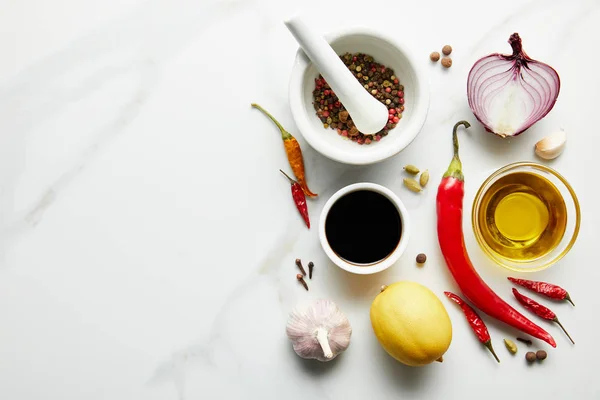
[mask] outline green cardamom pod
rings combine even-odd
[[[429,175],[430,177],[428,170],[426,170],[421,174],[420,179],[420,185],[424,188],[427,184],[429,180]]]
[[[404,170],[408,173],[413,175],[417,175],[420,171],[416,166],[412,165],[406,165],[404,168]]]
[[[518,350],[517,346],[513,341],[508,339],[504,339],[504,342],[506,347],[511,354],[516,354]]]
[[[422,189],[418,182],[414,179],[410,178],[404,178],[404,180],[403,181],[405,186],[412,191],[417,193],[422,191]]]

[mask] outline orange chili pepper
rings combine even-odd
[[[281,132],[282,138],[289,163],[294,174],[304,193],[310,197],[315,197],[318,195],[312,192],[311,192],[306,183],[305,172],[302,152],[299,144],[293,136],[283,128],[281,124],[268,112],[259,105],[254,103],[250,105],[262,112],[274,122]]]

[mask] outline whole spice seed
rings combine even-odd
[[[446,296],[460,306],[471,327],[476,334],[480,342],[484,344],[493,355],[497,362],[499,363],[500,361],[495,352],[492,345],[488,329],[483,321],[473,308],[457,295],[450,292],[444,292]]]
[[[291,185],[291,190],[294,201],[298,210],[305,222],[308,228],[310,229],[310,223],[308,211],[305,194],[300,184],[291,178],[284,172],[281,170],[279,171],[290,181]]]
[[[430,175],[428,171],[428,169],[421,174],[419,182],[422,187],[424,188],[427,184],[429,180]]]
[[[453,138],[454,156],[439,185],[436,199],[437,219],[437,231],[439,244],[449,270],[465,297],[469,299],[475,306],[488,315],[537,338],[544,340],[552,346],[556,347],[555,341],[550,334],[524,316],[499,297],[483,280],[474,268],[465,245],[462,221],[463,213],[464,185],[465,185],[459,153],[459,144],[457,134],[458,128],[462,125],[467,128],[471,125],[466,121],[460,121],[454,125],[452,134]]]
[[[432,52],[430,55],[430,59],[432,62],[436,62],[439,61],[440,57],[440,53],[438,52]]]
[[[309,272],[309,279],[312,279],[312,277],[314,266],[314,264],[311,260],[308,264]]]
[[[416,166],[412,165],[409,164],[409,165],[404,166],[404,170],[408,173],[413,175],[417,175],[420,171]]]
[[[558,324],[569,339],[574,345],[575,343],[569,334],[565,329],[558,319],[555,313],[546,307],[532,299],[521,294],[517,289],[513,288],[512,290],[513,294],[518,301],[526,308],[538,316],[545,319],[550,320]]]
[[[388,108],[388,122],[382,130],[374,134],[366,135],[358,131],[348,113],[328,84],[321,75],[315,79],[315,88],[313,92],[313,105],[317,115],[325,128],[331,127],[341,136],[360,145],[368,145],[379,141],[389,133],[401,120],[404,109],[404,87],[400,83],[393,70],[374,61],[373,57],[360,53],[353,54],[347,53],[339,57],[350,71],[373,96]],[[395,97],[392,102],[392,95],[395,91]],[[331,118],[331,122],[327,119]]]
[[[270,119],[272,120],[279,129],[281,133],[284,146],[290,166],[300,185],[305,194],[310,197],[315,197],[318,195],[312,192],[311,192],[306,183],[305,172],[302,153],[300,146],[296,139],[288,132],[283,127],[270,113],[257,104],[253,103],[251,106],[261,111]]]
[[[536,355],[537,360],[539,360],[541,361],[547,358],[547,352],[543,350],[538,350],[535,355]]]
[[[425,254],[423,253],[421,253],[416,256],[416,262],[419,264],[424,264],[426,262],[427,258]]]
[[[523,338],[517,337],[516,340],[521,342],[527,345],[527,346],[531,346],[533,343],[531,340]]]
[[[559,286],[545,282],[528,280],[509,277],[508,278],[509,281],[552,299],[563,300],[568,300],[574,307],[574,304],[570,296],[566,290]]]
[[[306,276],[306,272],[302,264],[301,259],[297,258],[295,261],[296,266],[298,267],[301,272],[303,276]]]
[[[444,68],[450,68],[452,65],[452,59],[449,57],[443,57],[441,63]]]
[[[442,53],[447,56],[451,54],[452,50],[452,47],[449,45],[444,45],[442,49]]]
[[[504,339],[504,342],[506,347],[511,354],[516,354],[518,350],[518,348],[516,344],[511,340],[507,339]]]
[[[535,361],[536,359],[536,353],[530,351],[526,353],[525,357],[527,361],[527,362],[531,363]]]
[[[404,178],[404,180],[403,181],[405,186],[410,190],[417,193],[422,191],[422,189],[417,181],[411,178]]]
[[[297,274],[296,276],[297,280],[301,283],[306,290],[307,291],[309,290],[308,286],[304,279],[302,274]]]

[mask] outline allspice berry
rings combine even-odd
[[[538,350],[536,353],[536,358],[541,361],[547,358],[547,352],[543,350]]]
[[[535,361],[536,359],[536,353],[530,351],[526,353],[525,357],[527,361],[527,362],[531,363]]]
[[[425,254],[423,253],[421,253],[416,256],[416,262],[419,264],[424,264],[426,262],[427,258]]]
[[[452,65],[452,59],[448,57],[443,57],[441,61],[442,66],[446,68],[450,68]]]
[[[430,60],[433,62],[437,62],[440,58],[440,53],[436,52],[432,52],[430,55]]]
[[[449,45],[444,45],[442,49],[442,53],[447,56],[451,54],[452,50],[452,47]]]

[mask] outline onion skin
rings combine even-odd
[[[545,116],[552,110],[560,92],[560,79],[558,73],[549,65],[532,59],[523,51],[521,39],[517,33],[513,33],[508,41],[514,52],[510,55],[495,53],[482,58],[476,62],[470,70],[467,82],[467,92],[469,106],[477,119],[488,131],[502,137],[516,136],[522,133]],[[520,105],[521,109],[516,110],[523,113],[522,120],[516,126],[500,124],[504,115],[498,122],[498,116],[492,110],[494,102],[501,95],[503,90],[509,91],[512,84],[513,91],[518,90],[525,102],[514,101],[509,105],[513,107]],[[506,115],[515,115],[514,109],[504,111]]]

